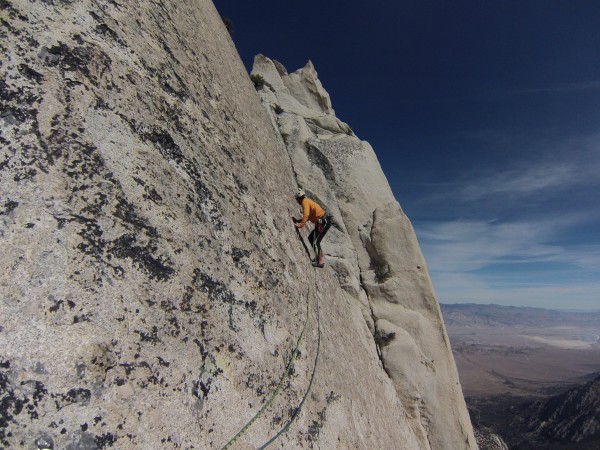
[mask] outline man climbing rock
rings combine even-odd
[[[320,268],[324,267],[325,259],[323,251],[320,244],[322,239],[325,235],[330,227],[332,222],[332,217],[326,214],[322,207],[312,200],[307,197],[304,191],[299,190],[295,196],[297,203],[303,207],[303,215],[302,219],[293,218],[296,228],[302,228],[308,220],[315,224],[315,228],[310,234],[308,239],[315,253],[315,258],[312,264]]]

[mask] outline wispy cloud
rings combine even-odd
[[[475,180],[462,187],[460,193],[460,199],[470,201],[497,194],[531,194],[551,190],[564,190],[572,185],[587,182],[582,176],[582,170],[588,172],[577,164],[547,164],[540,166],[514,169],[483,179]]]
[[[459,220],[450,222],[422,223],[416,224],[419,238],[432,270],[456,273],[474,271],[493,264],[500,264],[551,261],[555,261],[563,251],[560,246],[549,244],[560,231],[577,223],[581,219],[574,217],[562,217],[546,220],[523,222],[501,223],[478,221],[463,221]]]
[[[554,148],[536,151],[532,149],[531,153],[544,156],[531,157],[521,161],[515,161],[514,167],[495,174],[487,174],[483,177],[475,178],[467,181],[459,191],[459,195],[462,200],[474,200],[497,194],[510,194],[529,195],[541,193],[564,191],[575,187],[595,185],[600,184],[600,136],[596,135],[588,138],[578,138],[555,144]]]
[[[480,302],[548,307],[600,308],[600,280],[600,253],[600,233],[600,211],[597,201],[600,197],[600,134],[561,142],[539,152],[524,152],[527,156],[513,163],[513,167],[496,173],[479,173],[475,176],[465,176],[445,185],[443,189],[433,188],[420,198],[418,205],[424,217],[436,218],[429,221],[414,220],[415,228],[429,267],[436,290],[441,302]]]
[[[576,281],[550,285],[544,284],[523,287],[516,284],[504,286],[500,288],[491,286],[482,278],[472,274],[458,274],[432,273],[433,282],[440,302],[445,303],[478,303],[487,304],[491,303],[512,306],[527,306],[554,309],[575,309],[600,310],[600,282],[583,283]]]
[[[456,221],[440,223],[416,223],[417,233],[430,270],[435,287],[442,302],[474,302],[555,307],[566,302],[580,308],[596,306],[600,309],[600,282],[592,283],[577,277],[562,276],[555,279],[548,275],[528,274],[524,264],[535,264],[540,267],[549,266],[571,267],[570,273],[584,272],[588,275],[595,272],[600,280],[600,245],[588,246],[570,246],[552,243],[568,229],[593,218],[593,213],[559,217],[543,220],[506,223],[477,221]],[[519,273],[519,277],[512,278],[504,274],[495,274],[498,267],[507,267],[509,273]],[[598,303],[592,306],[592,300]]]
[[[463,202],[467,203],[480,202],[503,202],[512,207],[511,201],[517,201],[533,197],[547,198],[577,189],[582,189],[588,192],[600,191],[600,134],[591,136],[574,138],[539,149],[543,144],[530,144],[522,150],[523,158],[512,161],[512,166],[496,172],[490,167],[477,166],[477,172],[467,172],[447,183],[421,185],[429,191],[419,199],[419,204],[426,208],[427,203],[434,205],[446,201],[458,206]]]
[[[421,245],[428,258],[428,264],[434,270],[449,272],[463,272],[474,271],[495,264],[550,262],[560,262],[574,265],[589,269],[600,269],[600,244],[574,245],[561,244],[562,238],[574,228],[583,224],[599,222],[600,214],[597,210],[568,215],[560,215],[549,218],[516,222],[479,221],[421,222],[415,223]]]
[[[565,261],[568,261],[577,266],[599,271],[600,273],[600,244],[593,245],[593,244],[582,246],[576,246],[565,249],[565,250],[562,256]],[[600,291],[599,293],[599,307],[600,305]]]

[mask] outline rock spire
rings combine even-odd
[[[411,224],[394,197],[371,146],[355,136],[349,126],[339,120],[329,105],[329,96],[319,81],[312,62],[290,75],[279,63],[259,54],[255,59],[252,74],[261,76],[266,82],[258,91],[265,106],[285,141],[297,181],[337,217],[338,229],[332,231],[328,250],[333,267],[342,287],[361,305],[364,317],[377,343],[383,366],[393,382],[399,397],[413,423],[422,448],[448,448],[475,447],[473,434],[440,310],[424,259]]]

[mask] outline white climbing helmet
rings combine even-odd
[[[296,194],[295,197],[297,199],[299,199],[306,196],[305,192],[301,189],[299,189]]]

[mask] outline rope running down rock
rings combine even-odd
[[[302,331],[290,356],[288,362],[276,388],[273,392],[268,400],[263,406],[244,426],[221,450],[227,450],[233,446],[239,438],[243,436],[256,420],[261,417],[265,410],[269,407],[280,392],[283,386],[285,381],[289,375],[292,364],[298,351],[299,346],[307,327],[309,312],[309,304],[310,288],[306,298],[306,316]]]
[[[319,298],[316,294],[314,296],[316,300],[317,320],[317,328],[318,332],[317,343],[317,347],[313,369],[308,387],[301,401],[294,411],[293,415],[282,429],[268,441],[258,449],[262,450],[271,444],[278,438],[286,432],[299,415],[303,405],[311,390],[315,378],[316,372],[320,351],[320,341],[321,339],[320,322]],[[316,276],[314,276],[315,291],[316,293]]]

